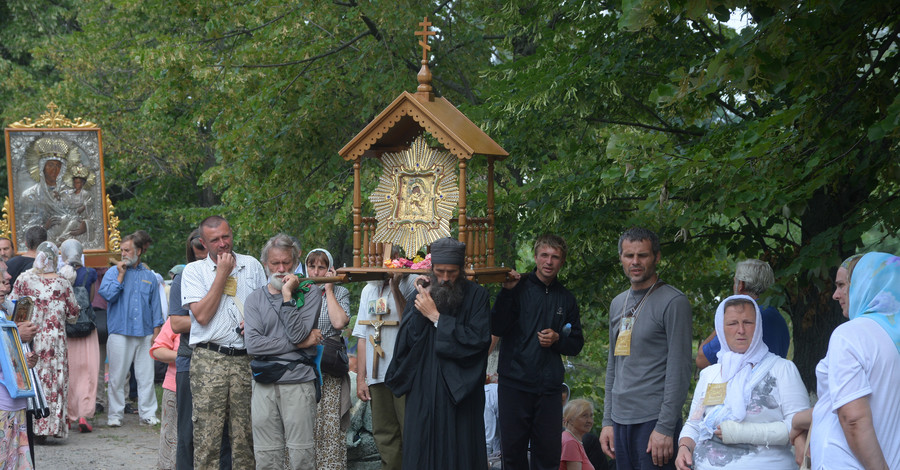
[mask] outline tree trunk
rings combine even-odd
[[[808,390],[816,391],[815,367],[826,354],[831,332],[845,320],[839,303],[832,299],[834,284],[834,277],[838,266],[832,266],[827,271],[830,276],[826,279],[817,278],[813,273],[801,273],[797,276],[796,283],[788,286],[790,292],[790,314],[793,324],[794,361]],[[806,212],[801,216],[801,234],[802,246],[808,246],[815,237],[841,223],[850,212],[848,208],[856,203],[855,196],[861,192],[846,188],[841,191],[833,192],[820,188],[809,201]],[[840,235],[833,245],[833,251],[843,259],[846,254],[840,249],[848,243]],[[823,258],[831,253],[822,253]]]

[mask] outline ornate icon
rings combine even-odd
[[[446,151],[429,147],[421,134],[413,142],[408,150],[396,153],[387,153],[382,158],[383,171],[378,186],[369,197],[376,210],[377,228],[372,241],[400,245],[408,256],[412,256],[422,247],[436,240],[450,235],[449,221],[458,202],[459,193],[456,174],[457,158]]]

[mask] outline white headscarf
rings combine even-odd
[[[61,264],[67,264],[76,263],[83,266],[84,265],[83,254],[83,248],[81,242],[73,238],[63,241],[59,248],[61,253]]]
[[[36,274],[52,273],[56,273],[57,269],[58,249],[56,245],[48,241],[44,241],[36,249],[36,254],[32,269]]]
[[[304,267],[306,275],[309,275],[309,269],[308,265],[310,257],[313,253],[317,252],[321,252],[325,254],[327,258],[328,262],[327,268],[332,268],[334,263],[331,253],[327,250],[321,248],[317,248],[310,251],[305,258]]]
[[[721,366],[721,376],[727,383],[726,395],[723,409],[724,415],[730,415],[729,420],[742,421],[746,414],[746,404],[750,400],[752,389],[756,384],[750,379],[755,366],[760,364],[770,353],[766,344],[762,341],[763,329],[760,310],[757,304],[751,297],[744,295],[735,295],[727,298],[720,303],[717,309],[715,320],[716,333],[720,340],[721,348],[717,354],[718,362]],[[755,330],[749,347],[743,354],[732,351],[727,343],[724,328],[724,312],[726,303],[736,299],[742,299],[750,301],[755,309],[756,317]]]

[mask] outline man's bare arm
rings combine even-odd
[[[393,298],[394,298],[396,310],[398,314],[398,318],[402,320],[402,316],[407,302],[400,289],[400,283],[402,279],[402,274],[396,273],[391,276],[389,283]]]
[[[226,281],[235,266],[235,259],[232,253],[219,253],[217,261],[216,275],[208,292],[202,299],[187,306],[199,324],[205,326],[211,321],[217,310],[223,294]]]
[[[177,334],[189,333],[191,328],[191,321],[189,316],[179,315],[170,315],[169,318],[173,332]]]
[[[709,360],[706,356],[703,351],[703,347],[710,342],[716,337],[715,331],[699,344],[697,356],[695,362],[699,371],[707,367],[711,364]]]

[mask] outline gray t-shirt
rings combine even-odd
[[[606,396],[603,420],[603,427],[615,423],[624,425],[645,423],[657,419],[656,431],[675,438],[676,425],[681,416],[690,382],[692,357],[691,342],[692,318],[691,307],[685,295],[677,289],[666,284],[660,284],[645,301],[636,315],[632,332],[630,356],[615,356],[614,351],[623,315],[639,302],[650,289],[635,291],[629,290],[619,294],[610,304],[609,354],[606,381]]]
[[[249,294],[244,305],[245,310],[244,323],[244,338],[248,353],[253,356],[275,356],[289,360],[298,359],[301,355],[296,346],[304,340],[315,326],[316,316],[321,306],[322,296],[318,287],[311,286],[310,292],[305,295],[305,301],[302,307],[284,306],[282,294],[270,294],[266,287],[262,287]],[[276,382],[280,384],[301,383],[316,379],[315,371],[307,365],[299,364],[293,369],[288,371]],[[311,356],[315,356],[316,350],[314,346],[303,351]],[[276,361],[284,364],[289,361]]]

